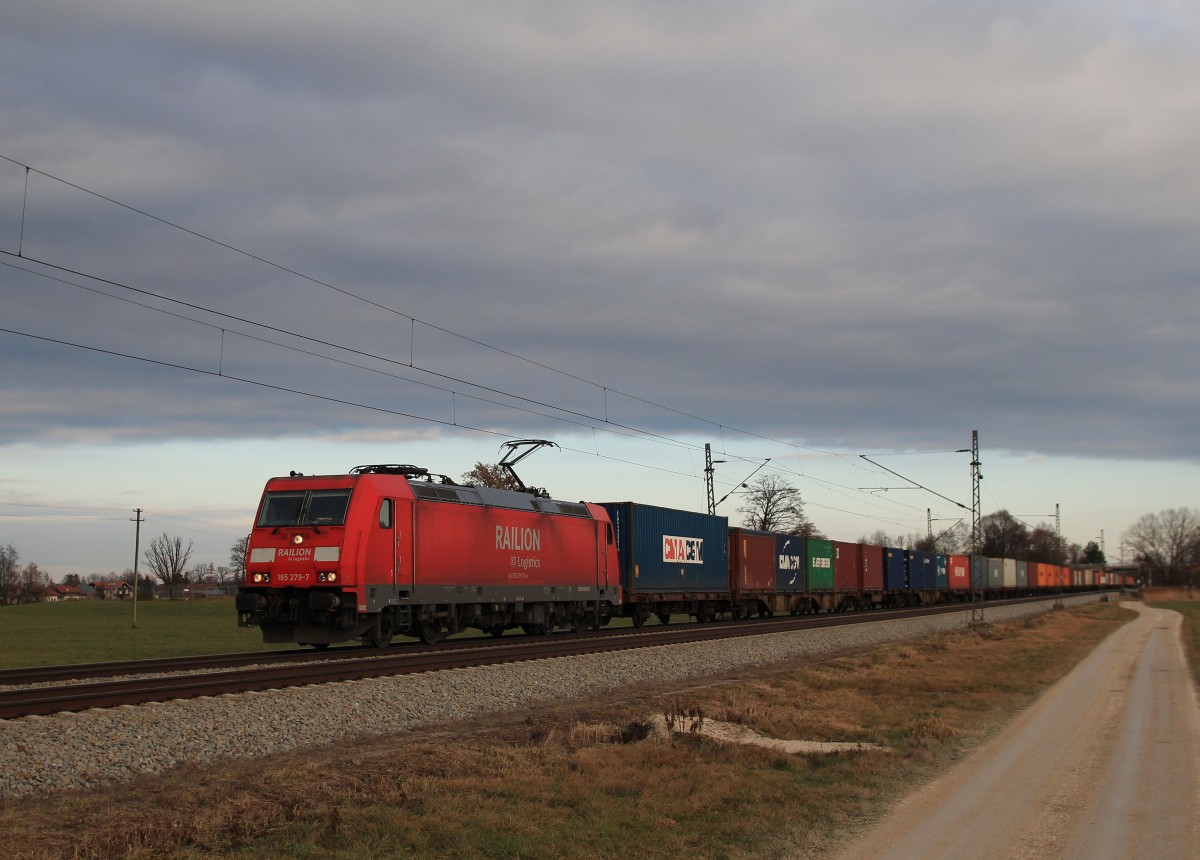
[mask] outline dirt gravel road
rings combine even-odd
[[[1112,634],[1084,661],[985,746],[938,780],[898,805],[887,818],[839,856],[840,860],[963,860],[968,857],[995,860],[1133,860],[1200,859],[1200,719],[1195,688],[1182,647],[1179,613],[1128,603],[1140,617]]]

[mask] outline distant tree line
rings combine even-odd
[[[1190,508],[1176,508],[1142,516],[1124,534],[1123,543],[1132,550],[1132,562],[1149,585],[1193,587],[1200,573],[1200,511]],[[980,518],[980,555],[1059,564],[1077,563],[1102,565],[1106,563],[1104,551],[1094,540],[1082,545],[1064,542],[1048,523],[1030,527],[1004,510]],[[140,575],[140,589],[145,593],[156,578],[168,587],[190,583],[235,584],[244,580],[248,537],[239,538],[230,548],[229,565],[195,564],[188,568],[193,549],[192,542],[166,532],[151,540],[142,558],[152,575]],[[739,512],[746,528],[824,539],[824,535],[806,515],[800,491],[778,475],[769,474],[746,486]],[[12,544],[0,545],[0,606],[42,601],[51,580],[33,561],[21,566],[19,553]],[[860,537],[859,542],[939,553],[971,553],[970,526],[962,519],[936,535],[894,535],[882,530]],[[475,484],[504,485],[508,475],[481,464],[462,477]],[[63,584],[76,585],[119,580],[132,582],[133,570],[120,574],[67,574]]]
[[[0,605],[8,605],[35,602],[43,599],[46,587],[50,584],[49,577],[40,570],[37,564],[30,562],[23,567],[19,566],[19,554],[12,545],[0,546]]]
[[[1142,572],[1147,584],[1186,587],[1194,586],[1200,564],[1200,512],[1191,508],[1177,508],[1142,516],[1124,535],[1123,542],[1132,548],[1134,562]]]
[[[241,538],[231,546],[229,565],[197,564],[187,567],[192,555],[192,542],[175,535],[164,533],[150,541],[142,557],[146,567],[138,576],[139,595],[149,597],[157,580],[168,587],[192,583],[226,585],[240,583],[244,577],[248,537]],[[44,601],[48,587],[52,584],[50,578],[33,561],[21,566],[19,553],[13,545],[0,545],[0,606]],[[134,575],[132,568],[120,572],[82,574],[70,573],[65,575],[61,584],[79,587],[85,587],[105,582],[127,582],[133,585]]]

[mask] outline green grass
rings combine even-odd
[[[0,668],[101,662],[274,649],[295,646],[264,645],[259,630],[238,628],[233,600],[169,601],[138,601],[136,630],[133,626],[133,601],[88,600],[57,603],[43,603],[0,607]]]
[[[229,599],[189,601],[154,600],[137,602],[137,629],[133,627],[133,601],[92,600],[0,606],[0,668],[74,664],[295,648],[295,644],[263,644],[259,630],[239,628],[233,601]],[[462,638],[487,635],[475,630],[467,630],[457,635]],[[610,627],[630,626],[630,619],[615,619]],[[357,647],[361,644],[355,639],[342,647]],[[679,614],[672,619],[677,623],[689,620]]]

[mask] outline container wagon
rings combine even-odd
[[[728,521],[726,517],[664,508],[632,502],[606,502],[601,505],[614,529],[624,611],[639,627],[654,615],[665,625],[673,614],[686,614],[700,621],[714,620],[718,613],[733,611],[733,597],[729,582],[728,553]]]

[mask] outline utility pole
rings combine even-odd
[[[135,551],[133,571],[133,612],[132,627],[136,629],[138,627],[137,618],[137,604],[139,587],[138,558],[140,554],[140,525],[142,521],[142,517],[143,509],[139,508],[135,510],[135,518],[132,519],[136,522],[135,531]]]
[[[705,450],[706,464],[705,468],[707,500],[707,511],[709,515],[715,515],[715,506],[714,483],[713,479],[714,469],[712,457],[711,446],[709,443],[705,443]]]
[[[711,453],[711,444],[705,443],[706,465],[705,469],[707,498],[707,507],[709,515],[716,515],[716,506],[723,502],[731,495],[739,489],[748,487],[747,482],[759,471],[769,463],[771,458],[764,459],[762,463],[732,490],[719,500],[714,501],[714,483],[713,474],[715,465],[728,462],[724,460],[712,460]]]
[[[982,477],[980,470],[981,465],[979,452],[978,431],[974,429],[972,433],[971,462],[972,490],[972,517],[971,540],[972,551],[971,590],[971,626],[985,624],[983,589],[984,582],[980,582],[980,588],[976,590],[975,577],[975,564],[979,561],[981,577],[986,575],[986,563],[980,558],[981,536],[980,506],[980,484]]]

